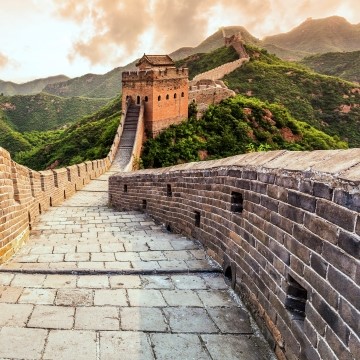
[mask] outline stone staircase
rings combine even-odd
[[[129,106],[127,111],[125,120],[124,127],[119,146],[119,148],[114,161],[113,168],[120,171],[127,165],[131,158],[132,149],[134,144],[138,122],[140,110],[140,106],[139,106],[133,104]]]

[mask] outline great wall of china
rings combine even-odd
[[[56,207],[90,182],[110,169],[112,174],[109,181],[109,204],[116,209],[144,212],[163,224],[171,231],[181,233],[200,241],[209,255],[221,265],[225,276],[250,310],[278,359],[329,359],[354,360],[360,358],[360,284],[359,250],[360,245],[360,149],[305,152],[282,151],[246,154],[220,160],[186,164],[168,168],[124,173],[115,173],[120,170],[131,171],[134,159],[140,156],[145,126],[144,112],[146,105],[141,98],[136,109],[129,103],[124,106],[124,113],[112,146],[106,158],[57,169],[37,172],[15,163],[6,150],[0,148],[0,264],[5,262],[28,240],[30,231],[41,214],[51,207]],[[205,103],[215,103],[230,92],[216,78],[220,76],[218,68],[214,79],[201,79],[190,87],[189,101],[203,99]],[[222,94],[217,98],[214,89]]]

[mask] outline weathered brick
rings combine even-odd
[[[300,181],[299,190],[302,192],[311,195],[313,195],[313,182],[309,180],[302,180]]]
[[[345,345],[347,345],[350,332],[348,328],[344,322],[340,317],[336,311],[321,297],[317,293],[313,292],[312,297],[312,302],[315,308],[319,314],[326,322],[332,329],[334,332]]]
[[[338,239],[337,231],[338,227],[334,225],[325,220],[322,219],[313,214],[310,214],[306,213],[304,219],[304,223],[305,227],[315,234],[321,238],[334,244],[336,244]]]
[[[332,360],[338,360],[338,359],[331,349],[327,344],[322,338],[320,338],[318,346],[318,351],[320,355],[321,359]]]
[[[269,248],[278,258],[282,260],[284,264],[289,265],[290,263],[290,255],[289,251],[275,240],[269,239]]]
[[[360,334],[360,313],[351,305],[345,300],[342,298],[340,298],[339,309],[339,313],[343,320],[348,324],[350,328],[352,328],[355,333]]]
[[[293,222],[284,217],[283,217],[276,213],[272,212],[270,217],[271,221],[272,224],[285,231],[290,234],[292,234],[293,230]]]
[[[248,180],[240,179],[236,179],[234,187],[235,186],[236,188],[250,190],[251,184],[252,183]]]
[[[358,264],[356,260],[348,255],[337,247],[329,243],[324,243],[324,246],[322,254],[323,258],[343,273],[349,276],[350,278],[355,279],[356,270],[358,266]]]
[[[275,184],[288,189],[293,189],[297,190],[299,181],[295,177],[285,176],[277,176],[275,180]]]
[[[326,278],[327,271],[328,267],[328,263],[320,256],[315,253],[313,253],[311,254],[310,265],[316,272],[318,274],[324,278]]]
[[[258,180],[265,183],[272,184],[274,183],[275,179],[275,174],[271,173],[258,173]]]
[[[346,191],[340,189],[336,189],[334,193],[334,202],[353,211],[358,212],[360,212],[360,193],[350,193]]]
[[[317,332],[309,321],[305,317],[304,324],[304,333],[305,335],[308,339],[313,347],[316,347],[317,345],[318,339]]]
[[[303,224],[305,212],[293,206],[290,206],[286,204],[280,202],[279,207],[279,214],[284,217],[297,223],[302,224]]]
[[[323,244],[323,240],[309,231],[307,230],[303,227],[296,224],[295,223],[293,230],[293,235],[295,239],[296,239],[304,245],[318,253],[322,253]]]
[[[303,261],[304,263],[309,264],[310,262],[310,254],[311,254],[310,250],[299,242],[294,238],[293,237],[288,235],[284,235],[284,244],[287,249],[293,254]]]
[[[279,202],[273,199],[266,196],[261,196],[261,205],[267,208],[272,211],[277,212],[278,210],[278,208]]]
[[[347,349],[345,345],[343,344],[329,326],[326,330],[325,340],[336,355],[338,359],[345,360],[351,360],[355,359],[353,357]]]
[[[331,266],[330,265],[328,272],[328,279],[331,285],[348,301],[352,304],[355,308],[360,309],[360,287],[358,286],[342,273]]]
[[[350,233],[344,231],[340,231],[338,242],[338,245],[349,254],[358,259],[360,259],[360,236]]]
[[[348,346],[352,355],[354,358],[355,359],[360,359],[360,341],[358,337],[356,335],[352,334],[351,334],[349,339],[349,343]],[[358,334],[359,336],[359,333]]]
[[[310,212],[314,212],[316,207],[316,199],[312,196],[306,195],[299,192],[289,191],[288,194],[288,203],[298,208],[301,208],[305,210]]]
[[[295,256],[291,255],[290,260],[290,268],[296,273],[301,276],[305,275],[304,274],[304,270],[305,266],[303,262]]]
[[[322,360],[314,347],[309,341],[305,340],[303,344],[302,345],[300,355],[300,360],[310,360],[308,359],[315,360]]]
[[[319,293],[325,300],[326,298],[326,302],[330,305],[335,309],[337,308],[339,295],[338,294],[329,284],[326,280],[317,275],[311,268],[307,267],[306,266],[304,273],[304,279],[311,285],[312,289]]]
[[[282,187],[274,185],[268,185],[268,196],[272,198],[277,199],[283,202],[287,202],[288,190]]]
[[[333,189],[326,184],[318,182],[314,182],[313,185],[313,195],[317,197],[323,198],[331,201],[333,193]]]
[[[319,335],[324,336],[326,327],[327,327],[326,323],[323,318],[322,318],[314,307],[311,302],[308,301],[306,304],[306,309],[305,311],[307,320],[311,323],[319,334]]]
[[[267,194],[267,184],[265,184],[261,182],[256,181],[252,181],[251,184],[251,191],[253,191],[260,194]]]
[[[356,214],[343,207],[337,205],[331,202],[324,200],[317,200],[316,214],[348,231],[353,231],[355,226]]]
[[[252,180],[256,180],[257,178],[257,172],[252,170],[243,170],[242,177],[244,179]]]

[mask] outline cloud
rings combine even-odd
[[[0,54],[0,69],[3,68],[5,68],[8,64],[9,66],[10,60],[6,55],[5,55],[1,53]]]
[[[251,33],[259,38],[281,32],[287,31],[298,25],[308,17],[320,18],[336,14],[351,17],[352,9],[360,7],[358,0],[328,0],[325,7],[317,0],[168,0],[54,0],[56,7],[56,12],[61,18],[76,22],[82,30],[80,35],[74,40],[72,51],[69,56],[72,60],[79,56],[88,59],[92,65],[105,64],[112,64],[122,58],[127,60],[139,56],[143,51],[162,52],[171,52],[182,46],[196,46],[208,35],[218,30],[221,25],[242,25]]]
[[[74,44],[73,51],[70,55],[70,60],[79,55],[86,58],[94,65],[98,64],[110,57],[118,56],[121,49],[124,52],[131,53],[137,48],[140,40],[140,36],[145,32],[150,23],[150,17],[148,13],[149,3],[147,0],[116,1],[112,0],[70,0],[64,1],[56,0],[59,5],[57,11],[58,15],[64,18],[73,20],[80,24],[90,23],[91,27],[91,37],[78,39]]]

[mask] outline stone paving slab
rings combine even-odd
[[[93,181],[61,206],[51,208],[32,229],[30,239],[10,261],[0,267],[0,359],[79,359],[96,360],[127,359],[131,360],[150,359],[242,359],[271,360],[275,358],[239,300],[227,284],[218,266],[207,257],[200,243],[180,235],[167,232],[144,213],[136,212],[118,212],[107,208],[107,184],[109,173]]]

